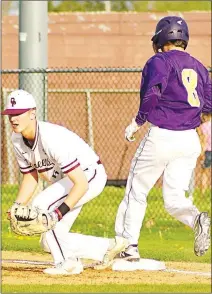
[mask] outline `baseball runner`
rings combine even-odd
[[[46,251],[50,251],[56,267],[44,269],[44,273],[51,274],[78,274],[82,272],[83,267],[79,257],[82,257],[101,261],[104,255],[108,249],[115,246],[118,253],[127,247],[125,238],[108,239],[69,233],[69,231],[80,212],[84,204],[96,197],[101,193],[105,186],[107,178],[105,170],[98,156],[78,135],[67,129],[58,125],[36,120],[36,105],[34,97],[29,93],[23,90],[15,90],[8,96],[6,109],[1,114],[9,116],[9,120],[13,131],[12,136],[12,142],[17,160],[23,177],[16,200],[10,210],[9,216],[12,229],[16,234],[27,235],[42,234],[41,245]],[[38,176],[47,181],[50,185],[40,193],[30,202],[38,183]]]
[[[138,260],[140,257],[138,249],[138,240],[147,205],[147,197],[149,192],[159,178],[163,173],[163,197],[165,209],[171,215],[195,231],[194,251],[197,256],[203,256],[210,246],[210,219],[207,212],[200,212],[185,195],[185,191],[187,190],[193,169],[195,168],[197,159],[201,152],[201,148],[196,129],[200,124],[201,113],[212,113],[212,99],[211,82],[208,71],[200,62],[185,51],[189,40],[188,26],[183,18],[174,16],[168,16],[160,20],[157,24],[155,34],[152,38],[153,47],[155,54],[147,62],[143,70],[142,75],[140,94],[140,106],[137,114],[125,131],[125,138],[132,143],[135,139],[134,135],[147,120],[151,125],[145,137],[140,144],[132,161],[128,178],[125,195],[118,209],[115,226],[116,235],[124,237],[129,241],[129,247],[119,256],[127,260]]]

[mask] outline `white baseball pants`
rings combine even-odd
[[[185,224],[193,228],[195,218],[199,213],[198,209],[192,204],[191,200],[185,197],[185,192],[188,188],[193,169],[195,168],[197,159],[201,152],[201,147],[198,136],[195,130],[177,131],[162,129],[155,126],[151,126],[147,134],[140,144],[132,161],[129,174],[124,198],[119,207],[116,218],[115,228],[117,236],[122,236],[128,239],[131,244],[137,244],[147,205],[147,196],[149,192],[163,173],[163,198],[165,208],[170,215]]]
[[[69,211],[56,225],[55,229],[46,232],[42,239],[48,244],[42,244],[45,246],[47,245],[50,250],[54,260],[55,264],[62,262],[67,258],[71,256],[87,258],[101,261],[109,245],[109,239],[72,233],[68,233],[81,210],[83,205],[99,195],[103,190],[107,180],[107,176],[104,168],[102,164],[97,164],[85,171],[89,184],[89,189],[76,205],[73,210]],[[62,203],[73,186],[73,184],[69,178],[65,177],[47,188],[37,195],[31,204],[42,209],[52,211]]]

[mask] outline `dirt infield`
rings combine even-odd
[[[63,279],[45,275],[42,271],[47,266],[41,265],[20,264],[8,263],[2,262],[2,284],[16,285],[33,284],[43,284],[47,285],[58,284],[67,284],[71,282],[76,285],[83,284],[91,285],[114,284],[152,284],[154,280],[154,284],[173,284],[171,285],[188,283],[209,284],[211,283],[211,277],[194,274],[189,274],[172,272],[156,271],[148,271],[124,272],[116,272],[109,269],[101,271],[90,269],[86,269],[81,275],[64,276]],[[211,272],[211,264],[178,262],[166,262],[167,269],[175,269],[187,271],[191,271],[203,273],[207,273]],[[2,251],[2,260],[9,259],[45,261],[52,261],[50,254],[42,254],[23,252],[14,252],[10,251],[8,252]]]

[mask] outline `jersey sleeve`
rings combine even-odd
[[[137,114],[136,119],[137,124],[141,126],[145,123],[152,108],[154,108],[157,104],[162,91],[166,88],[167,84],[167,76],[169,71],[169,67],[166,61],[160,56],[156,55],[150,59],[146,64],[143,70],[142,75],[140,91],[140,106]]]
[[[18,149],[14,146],[14,150],[15,154],[20,170],[20,171],[22,174],[26,174],[31,172],[35,170],[35,168],[30,164],[26,160]]]
[[[206,82],[204,86],[204,100],[205,102],[203,106],[202,112],[205,113],[212,113],[212,83],[209,73],[207,73],[207,77]]]

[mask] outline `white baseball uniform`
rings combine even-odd
[[[168,213],[183,223],[193,228],[195,218],[199,213],[198,209],[194,206],[190,199],[185,197],[185,192],[188,188],[192,172],[195,167],[197,159],[201,151],[201,148],[198,136],[195,130],[179,131],[173,131],[159,128],[155,126],[151,126],[145,137],[141,142],[132,161],[124,198],[119,207],[116,219],[115,229],[118,236],[122,236],[128,239],[131,244],[137,244],[147,205],[147,197],[149,192],[159,178],[163,173],[163,193],[164,205]]]
[[[31,147],[21,134],[15,133],[11,135],[16,157],[22,174],[31,172],[36,169],[40,177],[47,181],[51,185],[41,192],[33,199],[32,204],[42,209],[52,211],[62,203],[73,186],[72,182],[66,174],[79,166],[83,169],[88,180],[89,185],[89,189],[72,210],[67,213],[57,224],[54,230],[46,232],[44,238],[53,256],[55,263],[63,262],[67,257],[71,256],[84,257],[99,260],[103,258],[104,254],[108,247],[109,243],[109,239],[95,237],[69,233],[69,231],[82,208],[83,204],[91,200],[100,194],[105,186],[107,178],[106,172],[97,155],[89,146],[89,145],[76,134],[69,130],[61,126],[45,122],[38,121],[37,124],[35,141]]]

